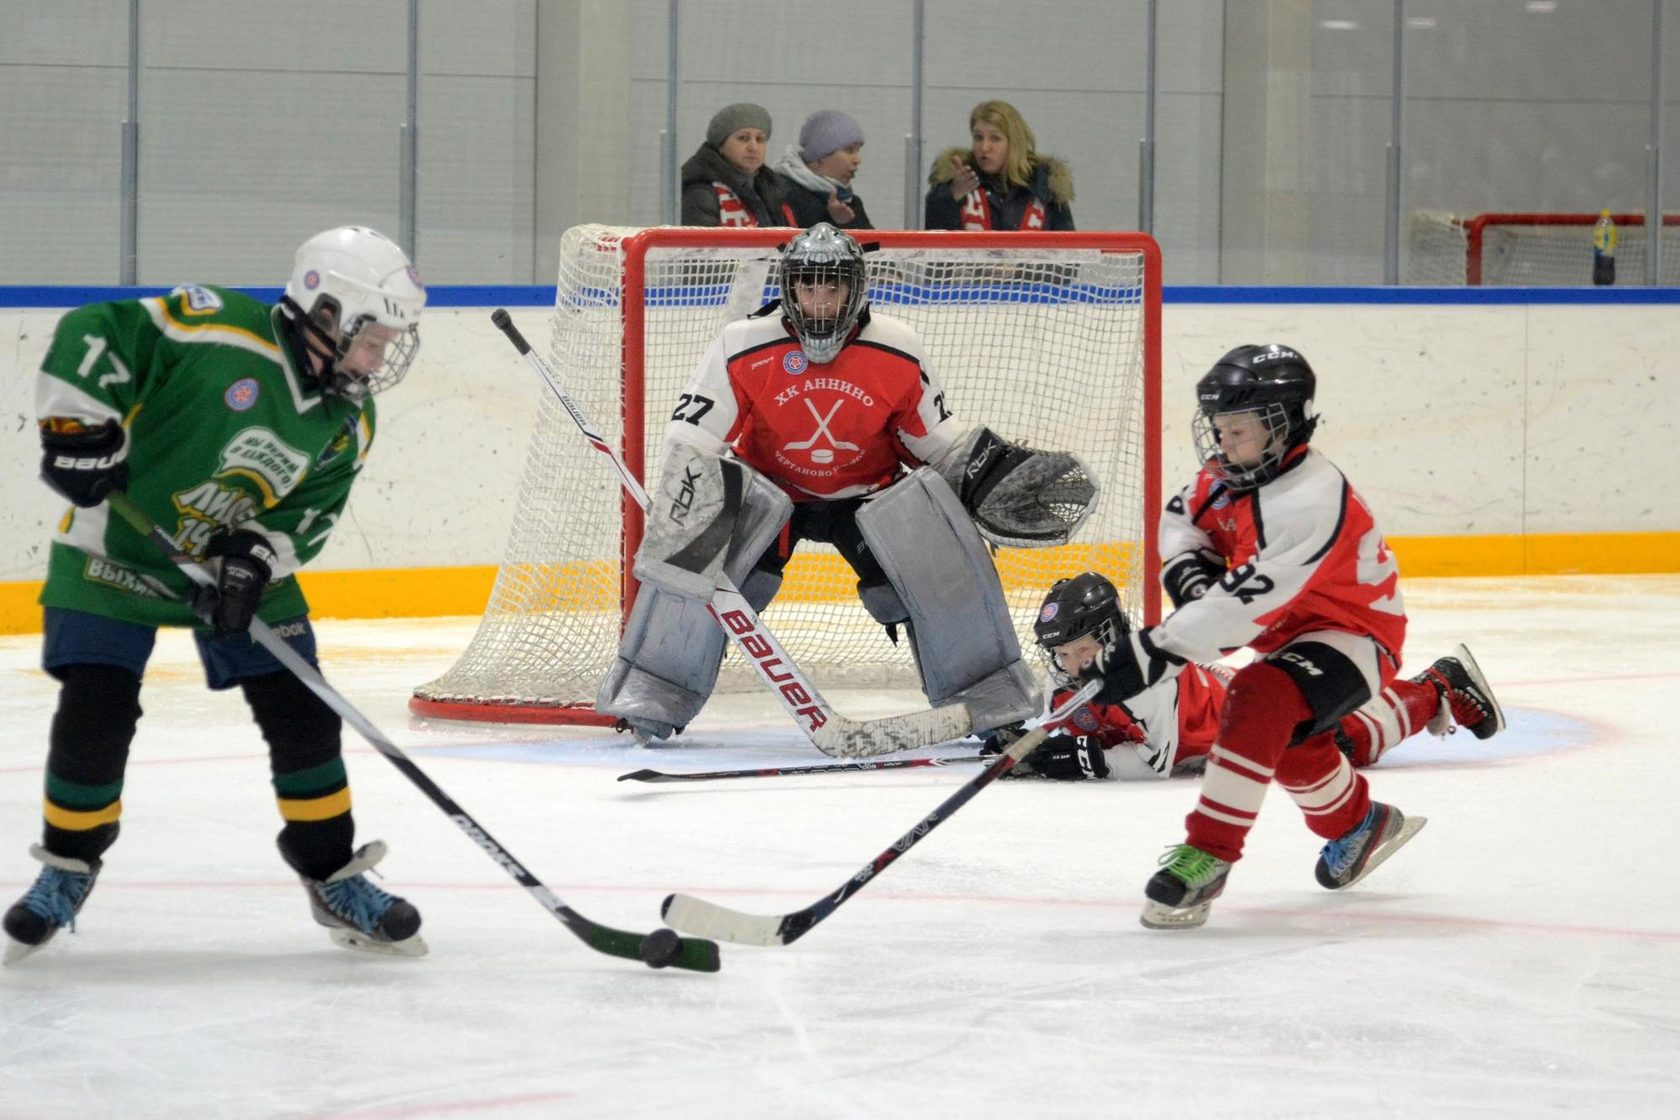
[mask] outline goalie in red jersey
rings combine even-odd
[[[933,706],[963,702],[980,733],[1022,721],[1038,712],[1038,687],[1021,651],[988,546],[1043,547],[1066,543],[1095,503],[1098,486],[1075,456],[1026,448],[955,417],[920,338],[907,323],[870,311],[864,251],[851,236],[825,222],[794,236],[781,254],[781,296],[748,318],[728,324],[703,355],[666,428],[663,462],[634,572],[642,582],[614,662],[599,690],[596,706],[643,739],[669,737],[697,715],[714,686],[724,639],[705,608],[721,571],[757,610],[772,601],[794,548],[803,540],[832,543],[856,573],[860,602],[895,642],[902,631],[912,645],[924,692]]]
[[[1146,886],[1142,923],[1155,929],[1200,927],[1225,884],[1274,779],[1300,808],[1310,829],[1325,839],[1314,871],[1319,884],[1339,890],[1357,883],[1411,839],[1424,822],[1372,798],[1365,778],[1337,747],[1335,732],[1346,716],[1379,695],[1396,677],[1407,624],[1395,562],[1371,513],[1338,468],[1308,445],[1318,420],[1313,408],[1316,375],[1298,351],[1276,344],[1240,346],[1221,357],[1198,383],[1193,433],[1203,465],[1193,481],[1168,503],[1161,520],[1165,578],[1179,605],[1159,625],[1115,636],[1080,675],[1103,680],[1098,701],[1123,704],[1195,663],[1247,646],[1259,659],[1234,673],[1185,840],[1171,848]],[[1186,594],[1187,584],[1199,584],[1201,595]]]
[[[1234,669],[1221,665],[1188,664],[1180,674],[1166,678],[1123,703],[1083,705],[1052,726],[1052,735],[1005,776],[1036,776],[1056,780],[1107,778],[1135,780],[1201,773],[1218,737],[1219,716]],[[1379,696],[1342,718],[1334,732],[1337,746],[1356,769],[1372,765],[1402,741],[1423,730],[1443,736],[1461,726],[1483,740],[1503,728],[1503,714],[1469,650],[1460,645],[1453,656],[1437,659],[1427,670],[1408,680],[1395,679]],[[1132,630],[1113,583],[1097,572],[1088,572],[1057,582],[1046,596],[1033,629],[1051,664],[1052,709],[1060,707],[1078,690],[1078,673],[1089,666],[1103,647]],[[1014,738],[1013,732],[999,732],[987,742],[988,751],[1002,751]]]

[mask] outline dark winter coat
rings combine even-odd
[[[731,193],[760,226],[783,226],[795,224],[791,210],[784,206],[783,181],[768,165],[761,167],[750,179],[728,162],[717,149],[703,143],[681,169],[682,198],[681,207],[681,225],[715,227],[725,224],[720,208],[719,185]]]
[[[1071,171],[1065,162],[1053,157],[1039,157],[1028,186],[1007,188],[999,181],[981,174],[979,190],[983,191],[990,211],[991,228],[995,230],[1019,230],[1032,199],[1039,199],[1045,210],[1044,230],[1074,230],[1070,206],[1073,195]],[[929,175],[930,190],[926,194],[924,224],[927,229],[964,230],[963,202],[952,198],[949,185],[955,175],[954,159],[959,158],[973,166],[971,149],[951,147],[936,158]]]
[[[787,204],[791,209],[795,225],[805,228],[820,222],[829,222],[843,229],[869,230],[874,228],[866,212],[863,200],[855,193],[846,203],[854,212],[854,218],[848,223],[834,223],[828,212],[827,201],[829,196],[827,192],[820,193],[788,179],[784,175],[783,180]]]

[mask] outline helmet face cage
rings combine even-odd
[[[406,375],[419,349],[418,322],[427,295],[406,255],[389,239],[366,227],[343,227],[316,235],[301,246],[281,304],[306,333],[323,344],[333,354],[321,378],[323,390],[356,402],[396,384]]]
[[[781,265],[781,303],[783,312],[812,363],[826,364],[839,355],[867,302],[866,270],[862,250],[853,238],[828,223],[820,223],[793,238],[783,253]],[[799,287],[818,288],[814,298],[833,300],[832,315],[811,316],[801,303]]]
[[[1199,411],[1192,419],[1192,434],[1198,456],[1214,476],[1235,490],[1251,489],[1269,481],[1277,475],[1285,456],[1296,443],[1290,437],[1295,425],[1291,422],[1290,406],[1275,402],[1254,408],[1215,412]],[[1239,414],[1257,415],[1267,431],[1267,441],[1257,462],[1249,464],[1233,464],[1220,448],[1217,417]]]

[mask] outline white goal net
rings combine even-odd
[[[1093,568],[1114,579],[1135,619],[1153,620],[1160,610],[1154,537],[1159,506],[1159,249],[1145,234],[930,233],[866,231],[872,307],[917,329],[957,416],[1034,447],[1076,452],[1103,484],[1100,506],[1069,545],[1047,549],[998,549],[996,562],[1025,650],[1031,650],[1031,621],[1053,581]],[[520,481],[515,523],[479,630],[452,670],[416,690],[412,710],[431,717],[494,721],[607,722],[592,710],[598,684],[611,664],[634,587],[627,571],[641,532],[641,514],[624,496],[610,466],[546,390]],[[570,396],[644,481],[657,469],[663,430],[703,351],[724,325],[777,298],[778,249],[790,230],[632,229],[590,225],[571,229],[564,236],[548,357]],[[855,576],[833,547],[804,542],[788,566],[784,586],[762,617],[817,686],[915,686],[908,643],[893,644],[856,599]],[[719,689],[750,687],[754,677],[732,649],[726,656]]]
[[[1593,284],[1593,232],[1599,213],[1483,213],[1466,217],[1421,210],[1412,216],[1405,283],[1440,286],[1577,286]],[[1619,235],[1614,255],[1617,285],[1645,285],[1648,245],[1644,214],[1618,213],[1612,215]],[[1680,285],[1680,214],[1664,215],[1657,283],[1664,285]]]

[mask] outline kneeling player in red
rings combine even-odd
[[[1057,723],[1043,745],[1020,762],[1006,777],[1037,776],[1056,780],[1165,778],[1175,774],[1200,774],[1217,739],[1219,717],[1234,670],[1224,665],[1190,665],[1123,703],[1095,703],[1079,707]],[[1416,677],[1394,680],[1381,694],[1343,718],[1334,732],[1337,746],[1355,767],[1371,766],[1396,745],[1423,730],[1442,737],[1462,726],[1479,739],[1489,738],[1504,726],[1495,696],[1467,648],[1460,645],[1453,656],[1440,658]],[[1092,664],[1102,647],[1132,630],[1113,583],[1097,572],[1088,572],[1057,582],[1046,596],[1034,627],[1038,643],[1051,661],[1052,711],[1065,703],[1078,688],[1078,673]],[[999,733],[987,741],[986,749],[999,753],[1013,741],[1013,733]]]
[[[1170,848],[1146,888],[1142,924],[1163,929],[1200,927],[1223,889],[1273,780],[1297,803],[1310,829],[1325,839],[1314,875],[1329,890],[1356,884],[1410,840],[1424,822],[1372,798],[1366,779],[1337,747],[1335,732],[1344,717],[1377,696],[1395,679],[1407,624],[1396,564],[1370,511],[1337,467],[1308,445],[1318,420],[1312,405],[1317,380],[1306,360],[1291,347],[1241,345],[1220,358],[1200,380],[1193,432],[1203,465],[1191,483],[1169,502],[1162,516],[1162,555],[1171,558],[1191,553],[1220,558],[1226,574],[1155,626],[1116,636],[1081,675],[1103,680],[1099,701],[1122,704],[1193,664],[1247,646],[1259,657],[1232,676],[1196,806],[1187,818],[1185,841]]]

